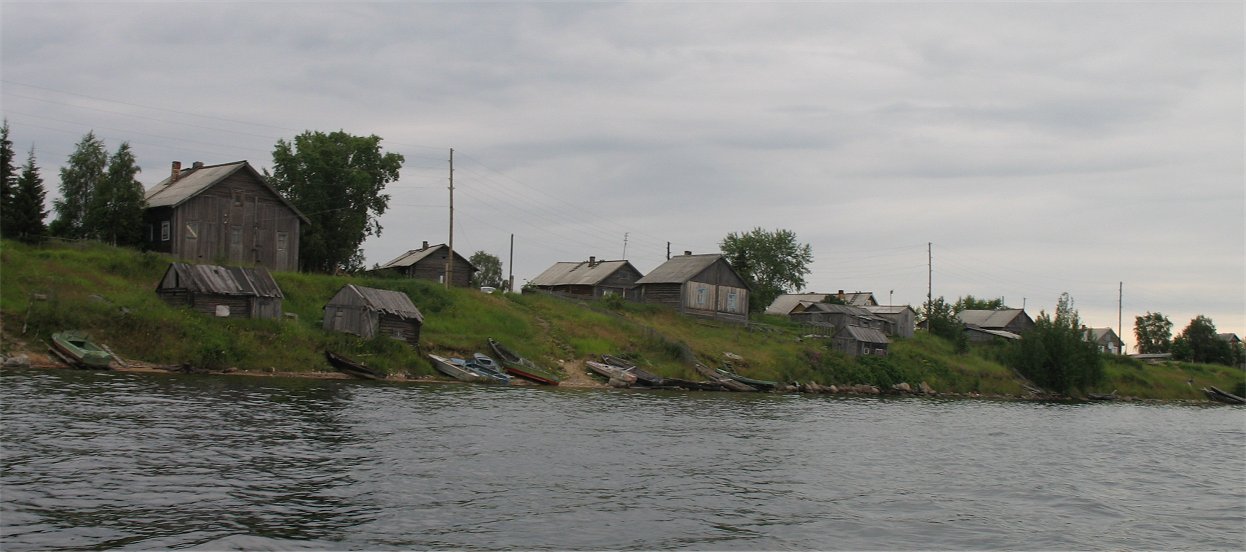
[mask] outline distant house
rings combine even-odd
[[[845,326],[836,333],[831,340],[832,348],[853,356],[861,356],[868,355],[885,356],[888,351],[890,341],[884,333],[877,329],[854,326]]]
[[[916,311],[906,304],[899,306],[869,306],[865,307],[869,312],[889,322],[890,328],[887,334],[895,336],[909,338],[913,336],[915,331],[915,323],[917,315]]]
[[[1085,328],[1085,339],[1089,342],[1094,343],[1101,352],[1113,354],[1122,354],[1123,346],[1123,342],[1111,328]]]
[[[723,320],[743,324],[748,324],[749,289],[745,281],[726,261],[721,254],[708,254],[694,255],[686,250],[685,255],[673,257],[636,282],[636,300],[643,303],[666,305],[676,309],[683,314]]]
[[[866,292],[858,291],[845,294],[844,290],[839,290],[833,297],[844,304],[861,307],[879,306],[872,292]]]
[[[444,282],[446,273],[446,265],[449,249],[444,243],[430,246],[428,242],[424,241],[420,249],[410,250],[380,267],[379,270],[387,270],[411,278],[423,279]],[[451,284],[460,287],[467,287],[471,285],[471,278],[479,270],[456,251],[454,257],[452,280]]]
[[[277,271],[298,270],[300,225],[310,223],[309,219],[273,189],[264,177],[245,161],[206,166],[198,162],[188,169],[182,169],[180,162],[173,162],[170,176],[146,191],[147,208],[144,215],[146,247],[186,260],[261,265]]]
[[[833,298],[833,302],[860,307],[873,306],[878,305],[871,292],[859,292],[845,293],[843,289],[835,293],[791,293],[778,295],[765,310],[765,314],[780,315],[789,315],[800,303],[809,303],[828,302],[828,298]]]
[[[838,331],[850,326],[877,330],[886,333],[889,328],[890,323],[884,319],[875,315],[865,308],[847,305],[817,302],[818,303],[802,303],[795,308],[790,316],[793,321],[814,325],[833,328]]]
[[[405,293],[348,284],[339,290],[324,307],[323,330],[348,333],[365,338],[373,338],[379,336],[389,336],[417,347],[424,316]]]
[[[588,261],[580,262],[558,262],[528,282],[528,286],[553,293],[590,298],[599,298],[606,295],[614,295],[625,296],[643,275],[627,260],[597,261],[595,257],[590,257]]]
[[[172,306],[187,306],[196,311],[212,316],[238,318],[278,319],[282,317],[283,294],[270,273],[262,267],[249,268],[171,263],[158,284],[156,292],[161,299]]]
[[[1021,309],[1001,309],[999,310],[965,310],[957,314],[958,319],[969,329],[987,331],[973,331],[968,333],[970,341],[988,341],[999,337],[1012,338],[1006,335],[994,333],[1002,331],[1015,336],[1019,336],[1035,326],[1033,319]]]

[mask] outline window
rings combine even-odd
[[[697,287],[696,305],[700,307],[705,305],[707,301],[708,289],[705,287]]]
[[[169,241],[171,233],[171,226],[170,221],[161,221],[161,241]]]
[[[734,290],[729,291],[727,297],[727,312],[736,312],[738,309],[738,302],[737,291],[733,289]]]
[[[232,201],[234,206],[241,207],[244,201],[243,191],[240,189],[232,189]]]

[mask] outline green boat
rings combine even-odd
[[[74,367],[88,369],[109,369],[112,355],[108,352],[91,341],[84,333],[77,331],[56,332],[52,336],[52,352],[62,360]]]

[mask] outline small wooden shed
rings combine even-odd
[[[252,268],[171,263],[157,286],[156,293],[165,302],[175,306],[188,306],[196,311],[219,317],[277,319],[282,318],[282,304],[284,297],[279,287],[269,272],[263,266]]]
[[[373,338],[379,336],[389,336],[406,342],[417,347],[423,320],[422,314],[405,293],[348,284],[339,290],[324,307],[323,330],[354,334],[366,338]]]
[[[886,357],[890,341],[882,331],[875,329],[849,325],[842,328],[832,339],[832,347],[845,353],[854,356],[873,355]]]

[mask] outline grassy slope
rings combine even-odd
[[[783,319],[766,316],[749,328],[690,319],[663,308],[644,305],[575,302],[538,295],[484,294],[474,290],[446,289],[428,281],[280,273],[274,275],[286,296],[284,311],[296,314],[298,320],[265,321],[216,319],[165,305],[153,292],[169,261],[166,257],[97,245],[32,247],[5,240],[0,248],[0,312],[4,320],[5,351],[28,324],[23,341],[47,340],[52,332],[82,327],[123,356],[165,365],[186,362],[202,367],[291,372],[328,370],[320,354],[326,348],[353,355],[384,371],[417,375],[433,375],[432,367],[416,350],[386,338],[367,340],[320,330],[323,304],[346,282],[406,292],[426,316],[420,342],[424,352],[442,352],[460,356],[487,349],[486,338],[494,337],[523,355],[549,366],[606,353],[626,354],[658,374],[699,380],[689,365],[693,358],[715,366],[727,351],[743,356],[736,369],[752,377],[785,381],[816,381],[823,384],[925,382],[940,391],[1020,395],[1023,383],[997,361],[999,350],[986,346],[958,356],[947,342],[925,334],[894,342],[889,358],[854,359],[827,349],[821,340],[801,338],[801,328]],[[1226,367],[1178,363],[1156,366],[1113,357],[1106,365],[1108,379],[1098,391],[1118,389],[1120,394],[1147,398],[1198,399],[1197,389],[1208,384],[1230,390],[1243,379],[1242,371]],[[46,295],[47,301],[30,301],[34,292]]]

